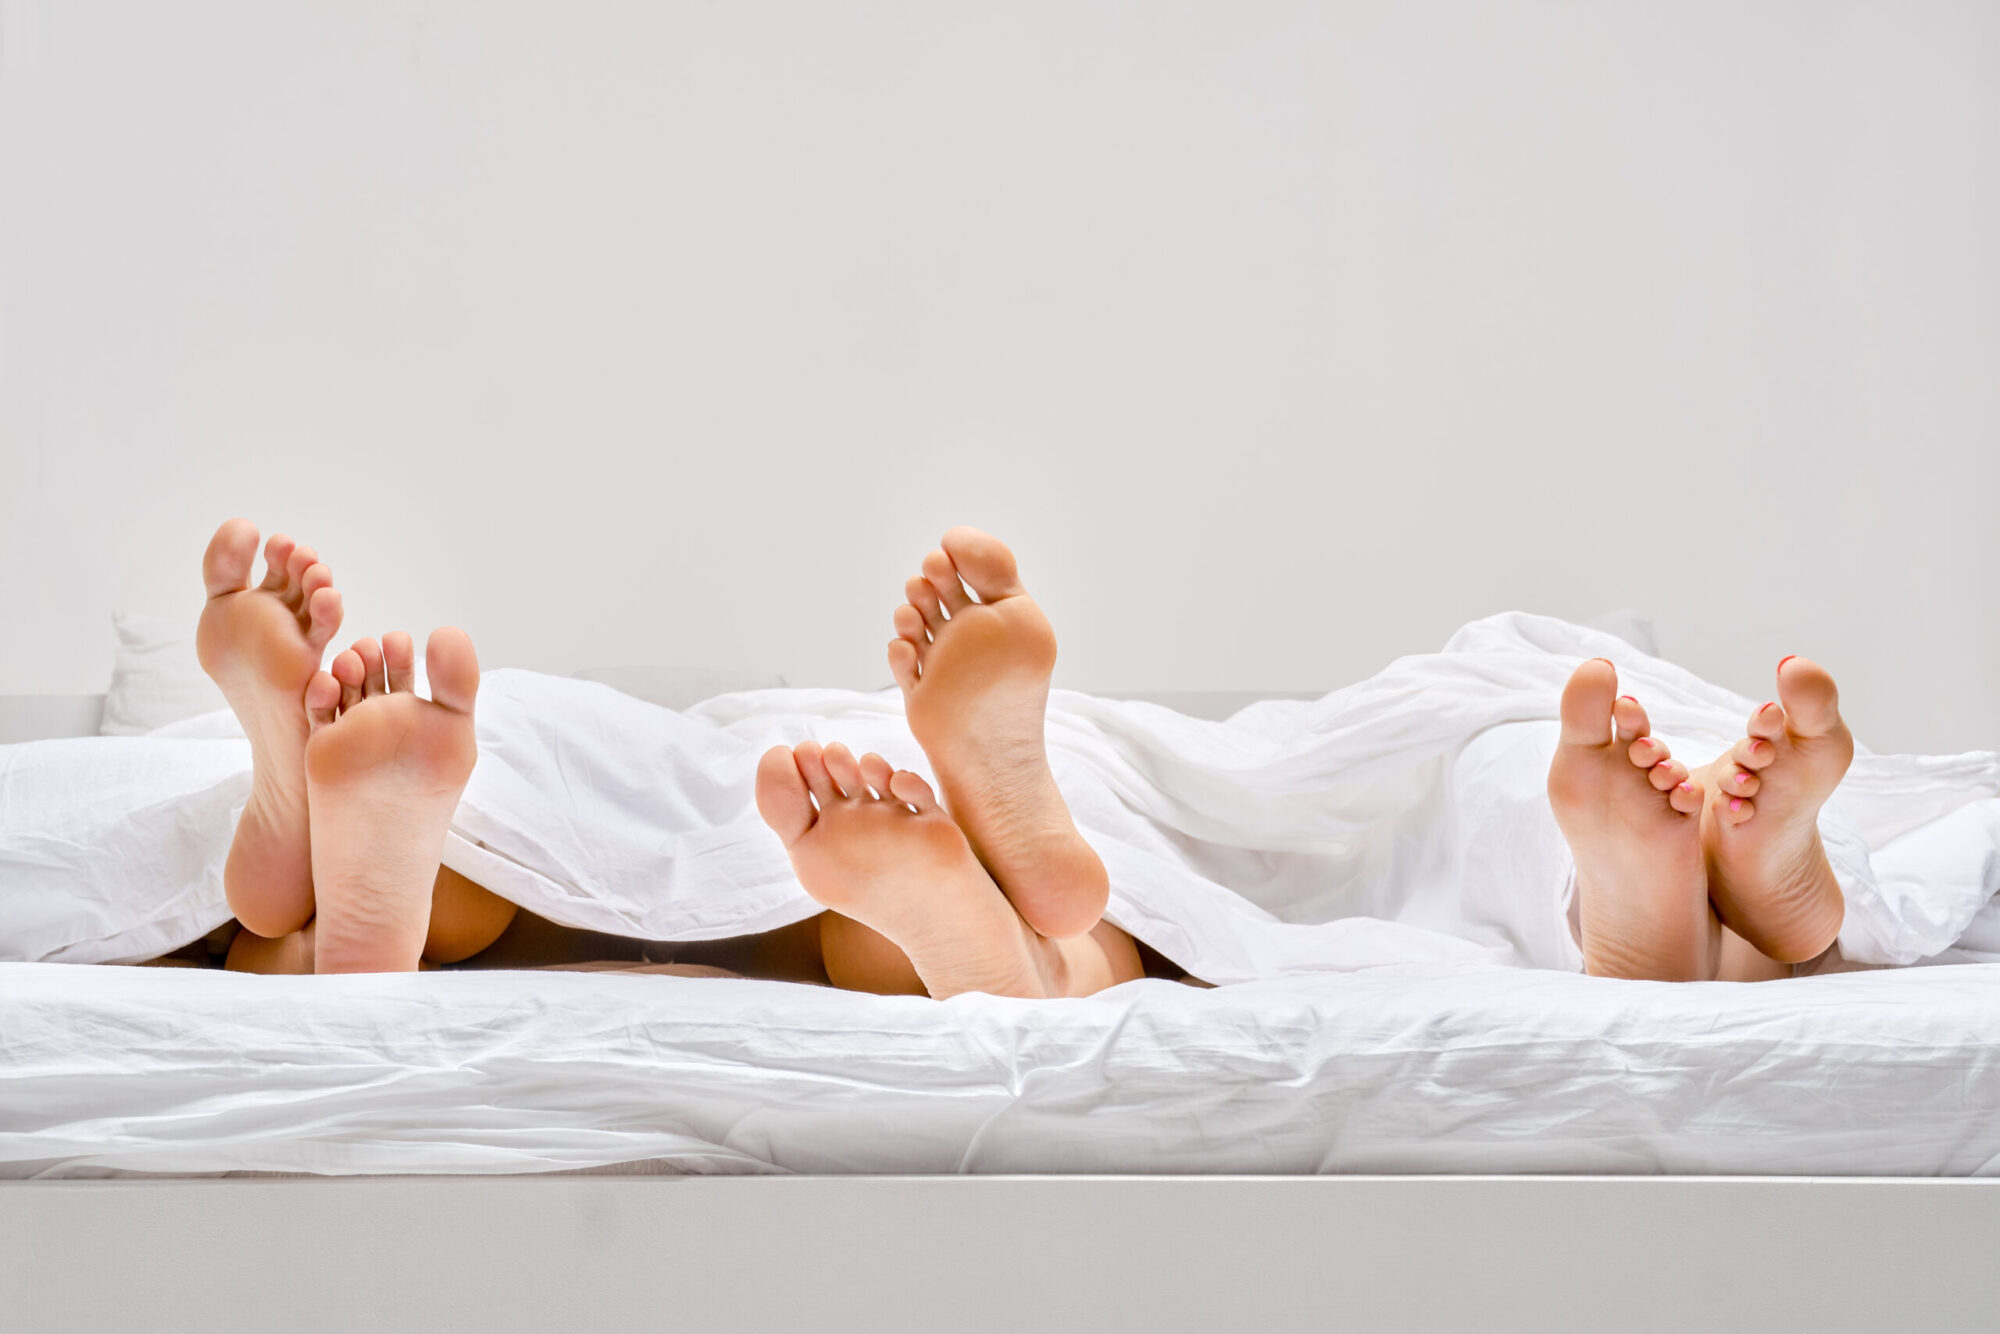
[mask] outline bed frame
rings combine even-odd
[[[228,1177],[0,1182],[0,1330],[526,1330],[681,1327],[712,1331],[823,1331],[1286,1330],[1983,1330],[2000,1328],[2000,1180],[1541,1176],[1119,1177],[696,1177],[595,1173],[515,1177]],[[0,697],[0,742],[94,734],[102,696]],[[1200,716],[1221,717],[1266,694],[1137,695]]]

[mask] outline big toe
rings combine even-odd
[[[258,530],[250,520],[241,517],[228,520],[212,536],[203,557],[202,570],[207,596],[212,597],[247,589],[257,549]]]
[[[760,760],[755,781],[755,800],[760,815],[788,848],[811,828],[816,819],[816,811],[792,750],[781,745],[768,750]]]
[[[1569,745],[1607,746],[1613,737],[1613,712],[1617,696],[1617,675],[1615,667],[1607,660],[1597,657],[1580,664],[1575,670],[1564,688],[1560,709],[1562,743]]]
[[[1022,594],[1025,590],[1019,580],[1017,564],[1011,549],[998,539],[976,528],[957,526],[946,532],[941,545],[966,585],[985,602]]]
[[[447,626],[434,631],[426,643],[425,660],[433,701],[459,712],[471,712],[478,686],[480,672],[475,651],[468,635],[459,627]]]
[[[1777,671],[1779,697],[1785,711],[1788,730],[1800,736],[1819,736],[1841,726],[1836,685],[1830,673],[1814,661],[1793,655],[1781,662]]]

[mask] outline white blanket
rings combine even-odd
[[[1406,964],[1581,966],[1567,917],[1572,867],[1542,795],[1560,686],[1581,658],[1609,656],[1678,757],[1704,762],[1737,739],[1754,704],[1600,632],[1518,613],[1468,624],[1439,653],[1399,659],[1373,678],[1315,701],[1258,704],[1221,723],[1194,720],[1157,707],[1056,692],[1048,732],[1058,778],[1079,823],[1111,870],[1111,918],[1197,975],[1218,983]],[[772,743],[836,739],[924,772],[894,692],[771,690],[724,696],[676,714],[595,684],[513,670],[486,674],[478,705],[480,760],[454,820],[446,864],[539,914],[570,925],[659,940],[712,938],[772,929],[816,912],[751,803],[755,758]],[[219,869],[248,784],[248,751],[225,716],[142,738],[50,741],[0,749],[0,959],[94,962],[149,958],[195,938],[227,920]],[[1951,950],[2000,886],[2000,756],[1886,757],[1862,752],[1822,818],[1822,832],[1850,905],[1840,945],[1850,960],[1913,963]]]

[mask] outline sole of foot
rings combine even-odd
[[[1101,918],[1108,898],[1108,877],[1101,860],[1078,831],[1049,767],[1043,730],[1057,643],[1049,621],[1020,583],[1015,557],[1004,543],[976,529],[953,528],[905,587],[906,602],[895,609],[888,664],[904,696],[908,725],[930,760],[947,807],[980,859],[1024,920],[1044,937],[1065,938],[1087,934]]]
[[[475,651],[464,631],[449,626],[432,633],[424,652],[432,699],[415,694],[415,651],[409,636],[399,632],[358,642],[308,683],[304,710],[310,729],[304,758],[312,831],[312,861],[317,902],[315,964],[317,973],[415,971],[427,939],[432,893],[452,815],[477,758],[473,711],[480,673]]]
[[[1780,662],[1776,674],[1778,699],[1761,706],[1750,718],[1744,739],[1704,771],[1709,793],[1702,815],[1702,831],[1713,904],[1722,921],[1772,959],[1793,964],[1815,958],[1834,942],[1844,919],[1844,897],[1825,854],[1816,815],[1843,778],[1855,750],[1852,735],[1839,716],[1837,688],[1830,674],[1816,663],[1793,655]]]
[[[240,517],[224,523],[211,539],[201,564],[207,599],[198,622],[196,641],[199,663],[221,690],[251,743],[253,783],[225,864],[224,885],[231,909],[246,928],[263,937],[279,938],[301,929],[315,911],[304,761],[308,732],[303,696],[343,615],[331,572],[313,549],[276,534],[265,547],[265,578],[250,586],[259,535],[255,525]]]
[[[1578,667],[1564,689],[1561,705],[1561,734],[1548,776],[1548,793],[1555,818],[1575,857],[1583,954],[1591,975],[1645,980],[1704,980],[1715,975],[1720,930],[1709,904],[1700,834],[1701,786],[1650,732],[1649,719],[1635,698],[1617,695],[1617,670],[1608,660],[1594,659]]]
[[[844,745],[808,742],[770,750],[760,760],[755,789],[759,813],[783,842],[803,888],[823,906],[882,935],[905,954],[930,995],[940,999],[971,991],[1036,999],[1062,993],[1048,970],[1048,952],[1004,897],[928,784],[913,772],[895,770],[877,754],[855,757]]]

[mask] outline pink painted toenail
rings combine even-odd
[[[1760,716],[1764,712],[1775,706],[1775,702],[1767,702],[1761,705],[1757,712]]]
[[[1684,781],[1678,785],[1681,791],[1690,792],[1695,790],[1690,782]]]
[[[1749,782],[1750,775],[1746,773],[1740,773],[1735,776],[1734,781],[1740,785]]]
[[[1742,809],[1744,802],[1742,798],[1731,798],[1729,802],[1729,807],[1732,812],[1736,812]]]
[[[1622,695],[1618,698],[1629,700],[1635,703],[1638,702],[1635,697],[1628,695]]]
[[[1788,655],[1779,662],[1777,669],[1780,673],[1787,662],[1792,660],[1798,655]]]

